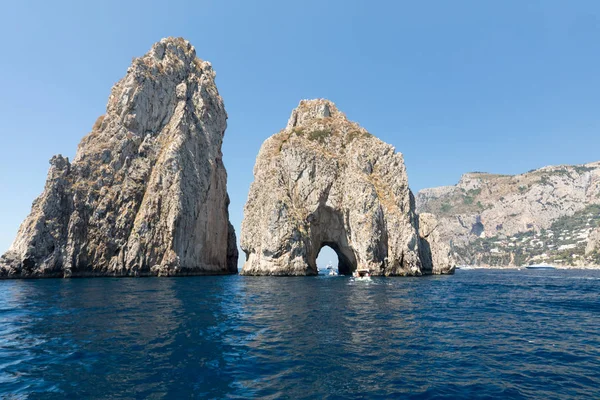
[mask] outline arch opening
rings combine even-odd
[[[334,271],[337,271],[339,275],[351,275],[354,270],[356,270],[356,262],[352,262],[352,260],[341,251],[340,247],[334,242],[323,242],[320,246],[316,264],[319,270],[323,270],[325,274],[328,273],[327,264],[331,261],[332,266]]]
[[[330,246],[324,245],[319,251],[316,261],[317,266],[319,274],[323,274],[327,275],[332,270],[338,274],[339,258],[337,254]]]
[[[338,260],[338,273],[342,275],[350,275],[357,269],[357,259],[354,251],[352,247],[349,243],[349,236],[347,231],[342,212],[334,209],[325,205],[320,205],[316,211],[307,216],[307,220],[310,224],[310,238],[307,243],[307,261],[310,274],[318,274],[317,258],[323,248],[328,247],[334,252]],[[331,257],[331,250],[326,250],[325,254],[329,253]],[[325,263],[329,262],[328,258]]]

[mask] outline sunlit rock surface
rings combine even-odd
[[[234,231],[228,217],[227,175],[222,162],[221,146],[228,116],[215,84],[215,74],[210,63],[197,59],[194,47],[184,39],[166,38],[155,44],[147,54],[134,60],[125,77],[113,87],[104,116],[98,118],[91,132],[81,141],[73,163],[61,156],[53,156],[44,192],[33,204],[31,213],[23,223],[11,248],[0,260],[0,277],[46,277],[228,274],[237,272],[237,250]]]
[[[518,175],[503,175],[478,172],[464,174],[457,185],[420,190],[416,198],[418,213],[434,213],[439,221],[438,233],[440,240],[452,246],[452,254],[459,263],[486,266],[520,266],[533,263],[548,263],[559,266],[585,266],[600,265],[600,254],[597,250],[600,235],[594,231],[600,222],[600,161],[581,165],[567,165],[549,166]]]
[[[454,271],[450,266],[433,266],[429,246],[423,246],[427,239],[419,237],[418,222],[402,156],[391,146],[374,137],[363,128],[347,119],[332,102],[325,100],[304,101],[293,111],[286,128],[265,141],[260,150],[254,170],[254,179],[245,208],[240,243],[247,256],[242,275],[317,275],[316,258],[321,248],[328,244],[338,255],[340,273],[347,274],[358,268],[369,268],[374,275],[419,275]]]

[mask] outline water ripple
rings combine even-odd
[[[413,399],[502,398],[534,398],[545,399],[600,398],[600,271],[493,271],[459,271],[455,276],[412,279],[375,279],[367,284],[342,277],[285,278],[213,277],[177,279],[91,279],[19,281],[0,281],[0,397],[14,399],[91,398],[135,399],[140,398],[293,398],[409,398]]]

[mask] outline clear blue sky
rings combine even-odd
[[[455,183],[463,173],[474,170],[513,174],[552,164],[570,164],[600,161],[600,1],[479,1],[354,1],[348,0],[254,1],[39,1],[2,1],[0,34],[3,39],[0,72],[0,253],[8,248],[36,196],[42,191],[51,155],[59,153],[72,158],[80,139],[90,130],[96,118],[104,112],[110,89],[124,74],[133,57],[145,54],[154,42],[165,36],[183,36],[192,42],[200,58],[211,61],[217,73],[217,83],[230,117],[223,149],[231,199],[231,219],[238,233],[256,154],[263,140],[283,127],[299,99],[323,97],[333,100],[348,116],[404,154],[412,190]]]

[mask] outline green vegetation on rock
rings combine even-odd
[[[465,245],[455,245],[452,249],[461,263],[475,265],[506,266],[510,265],[517,266],[534,263],[549,263],[571,265],[578,261],[589,264],[600,264],[600,255],[596,250],[586,256],[585,251],[588,236],[594,228],[600,225],[600,205],[592,204],[570,216],[564,216],[555,221],[549,229],[543,229],[537,232],[532,229],[509,236],[499,234],[494,236],[478,238]]]

